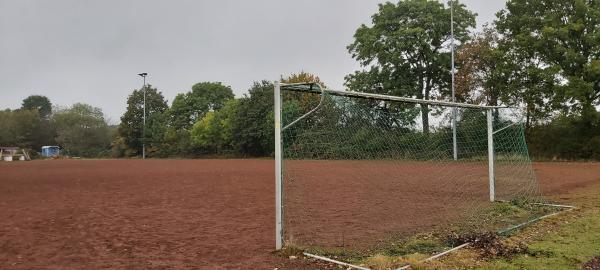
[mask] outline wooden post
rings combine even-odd
[[[25,158],[25,160],[31,160],[26,151],[24,150],[26,149],[22,149],[23,154]]]

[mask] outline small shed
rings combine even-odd
[[[29,156],[25,150],[18,147],[0,147],[0,161],[8,161],[19,160],[23,161],[26,160],[30,160]]]
[[[60,155],[60,147],[58,146],[43,146],[42,149],[42,156],[47,157],[56,157]]]

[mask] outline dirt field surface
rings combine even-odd
[[[330,161],[319,161],[293,160],[284,163],[284,209],[286,240],[296,246],[307,247],[343,248],[362,251],[370,250],[390,242],[390,238],[404,239],[415,234],[447,229],[471,217],[478,216],[485,209],[495,206],[489,201],[488,176],[487,162],[394,161],[366,161],[362,160]],[[496,168],[496,199],[510,200],[514,198],[511,194],[528,197],[537,196],[539,189],[528,162],[514,165],[498,164]]]
[[[583,269],[586,270],[600,270],[600,257],[595,257],[587,263],[585,264]]]
[[[0,162],[0,269],[275,269],[314,269],[272,254],[274,247],[274,182],[273,160],[54,160],[26,162]],[[538,163],[534,165],[543,193],[567,202],[570,190],[600,182],[600,163]],[[356,200],[354,206],[380,216],[395,210],[388,207],[375,207],[378,200]],[[333,218],[321,220],[320,227],[336,226]],[[328,170],[348,171],[348,167],[328,166]],[[332,183],[324,183],[314,189],[321,190]],[[392,196],[383,187],[379,187],[385,196]],[[326,200],[320,206],[329,206]]]

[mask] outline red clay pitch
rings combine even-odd
[[[26,162],[0,162],[0,269],[244,269],[303,268],[272,254],[274,247],[274,182],[273,160],[54,160]],[[583,187],[600,182],[600,163],[539,163],[534,165],[544,195],[566,194],[568,190]],[[359,207],[367,207],[374,200],[365,200]]]

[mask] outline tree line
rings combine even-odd
[[[474,33],[476,15],[458,0],[454,2],[454,37],[456,41],[456,101],[485,105],[506,105],[521,109],[530,152],[536,159],[600,159],[600,32],[600,2],[592,0],[508,0],[504,9],[496,14],[496,20]],[[219,82],[203,82],[193,85],[189,91],[177,95],[169,105],[159,90],[149,85],[133,91],[127,101],[127,109],[117,127],[108,126],[99,108],[84,104],[53,110],[51,105],[27,105],[43,97],[32,97],[18,110],[0,112],[0,145],[15,145],[36,149],[42,144],[59,144],[73,155],[127,157],[140,156],[142,143],[146,145],[149,157],[252,156],[270,156],[273,152],[273,84],[262,79],[254,83],[243,97],[235,98],[231,87]],[[345,78],[345,85],[349,90],[433,100],[451,100],[451,35],[449,6],[438,1],[416,0],[381,3],[370,25],[359,26],[346,50],[362,67]],[[435,108],[428,106],[413,108],[387,103],[373,104],[374,108],[403,119],[419,118],[421,134],[429,134]],[[304,95],[291,95],[292,108],[283,113],[294,116],[309,110],[316,100]],[[316,75],[300,72],[280,79],[287,82],[321,81]],[[144,89],[146,93],[146,126],[142,126]]]
[[[127,100],[127,110],[122,117],[116,137],[112,143],[112,154],[116,157],[140,156],[143,143],[145,143],[148,157],[196,157],[205,156],[250,157],[271,156],[274,150],[274,112],[273,104],[274,96],[274,84],[266,79],[254,83],[243,97],[235,99],[232,88],[219,82],[203,82],[193,85],[190,91],[176,95],[170,107],[159,90],[149,85],[145,87],[146,95],[146,128],[143,127],[143,101],[144,89],[135,90]],[[281,79],[285,82],[321,81],[318,77],[304,71]]]
[[[14,110],[7,109],[0,112],[0,146],[16,146],[29,150],[30,156],[37,157],[43,145],[58,145],[62,146],[64,154],[75,156],[90,157],[101,157],[110,155],[110,146],[111,140],[117,130],[107,124],[101,109],[87,104],[77,103],[69,107],[62,107],[54,106],[46,96],[32,95],[23,100],[21,108]]]

